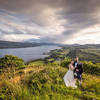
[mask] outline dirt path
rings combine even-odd
[[[10,80],[11,82],[17,84],[18,82],[19,84],[21,80],[24,79],[25,75],[31,72],[32,72],[36,73],[41,71],[45,69],[44,68],[43,66],[39,66],[35,67],[33,66],[29,66],[31,67],[28,67],[24,69],[22,69],[16,72],[16,73],[21,72],[22,72],[21,76],[20,74],[16,75],[15,73],[15,76],[11,79]]]

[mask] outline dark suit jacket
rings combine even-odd
[[[78,70],[79,74],[82,74],[83,72],[83,67],[82,63],[79,63],[75,69],[75,72],[78,72],[76,71],[78,68],[79,72]]]

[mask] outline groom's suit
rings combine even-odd
[[[83,67],[84,66],[80,63],[75,61],[73,65],[75,67],[74,72],[74,77],[79,79],[80,81],[82,79]]]

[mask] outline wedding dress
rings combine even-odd
[[[69,68],[68,72],[65,74],[65,75],[63,79],[64,79],[65,85],[68,87],[72,87],[76,88],[77,86],[75,84],[76,81],[74,79],[73,67],[70,63]]]

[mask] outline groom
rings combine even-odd
[[[74,66],[75,67],[74,72],[74,78],[78,79],[79,81],[80,86],[82,82],[82,80],[83,67],[82,63],[79,63],[79,58],[77,56],[74,61],[73,67]]]

